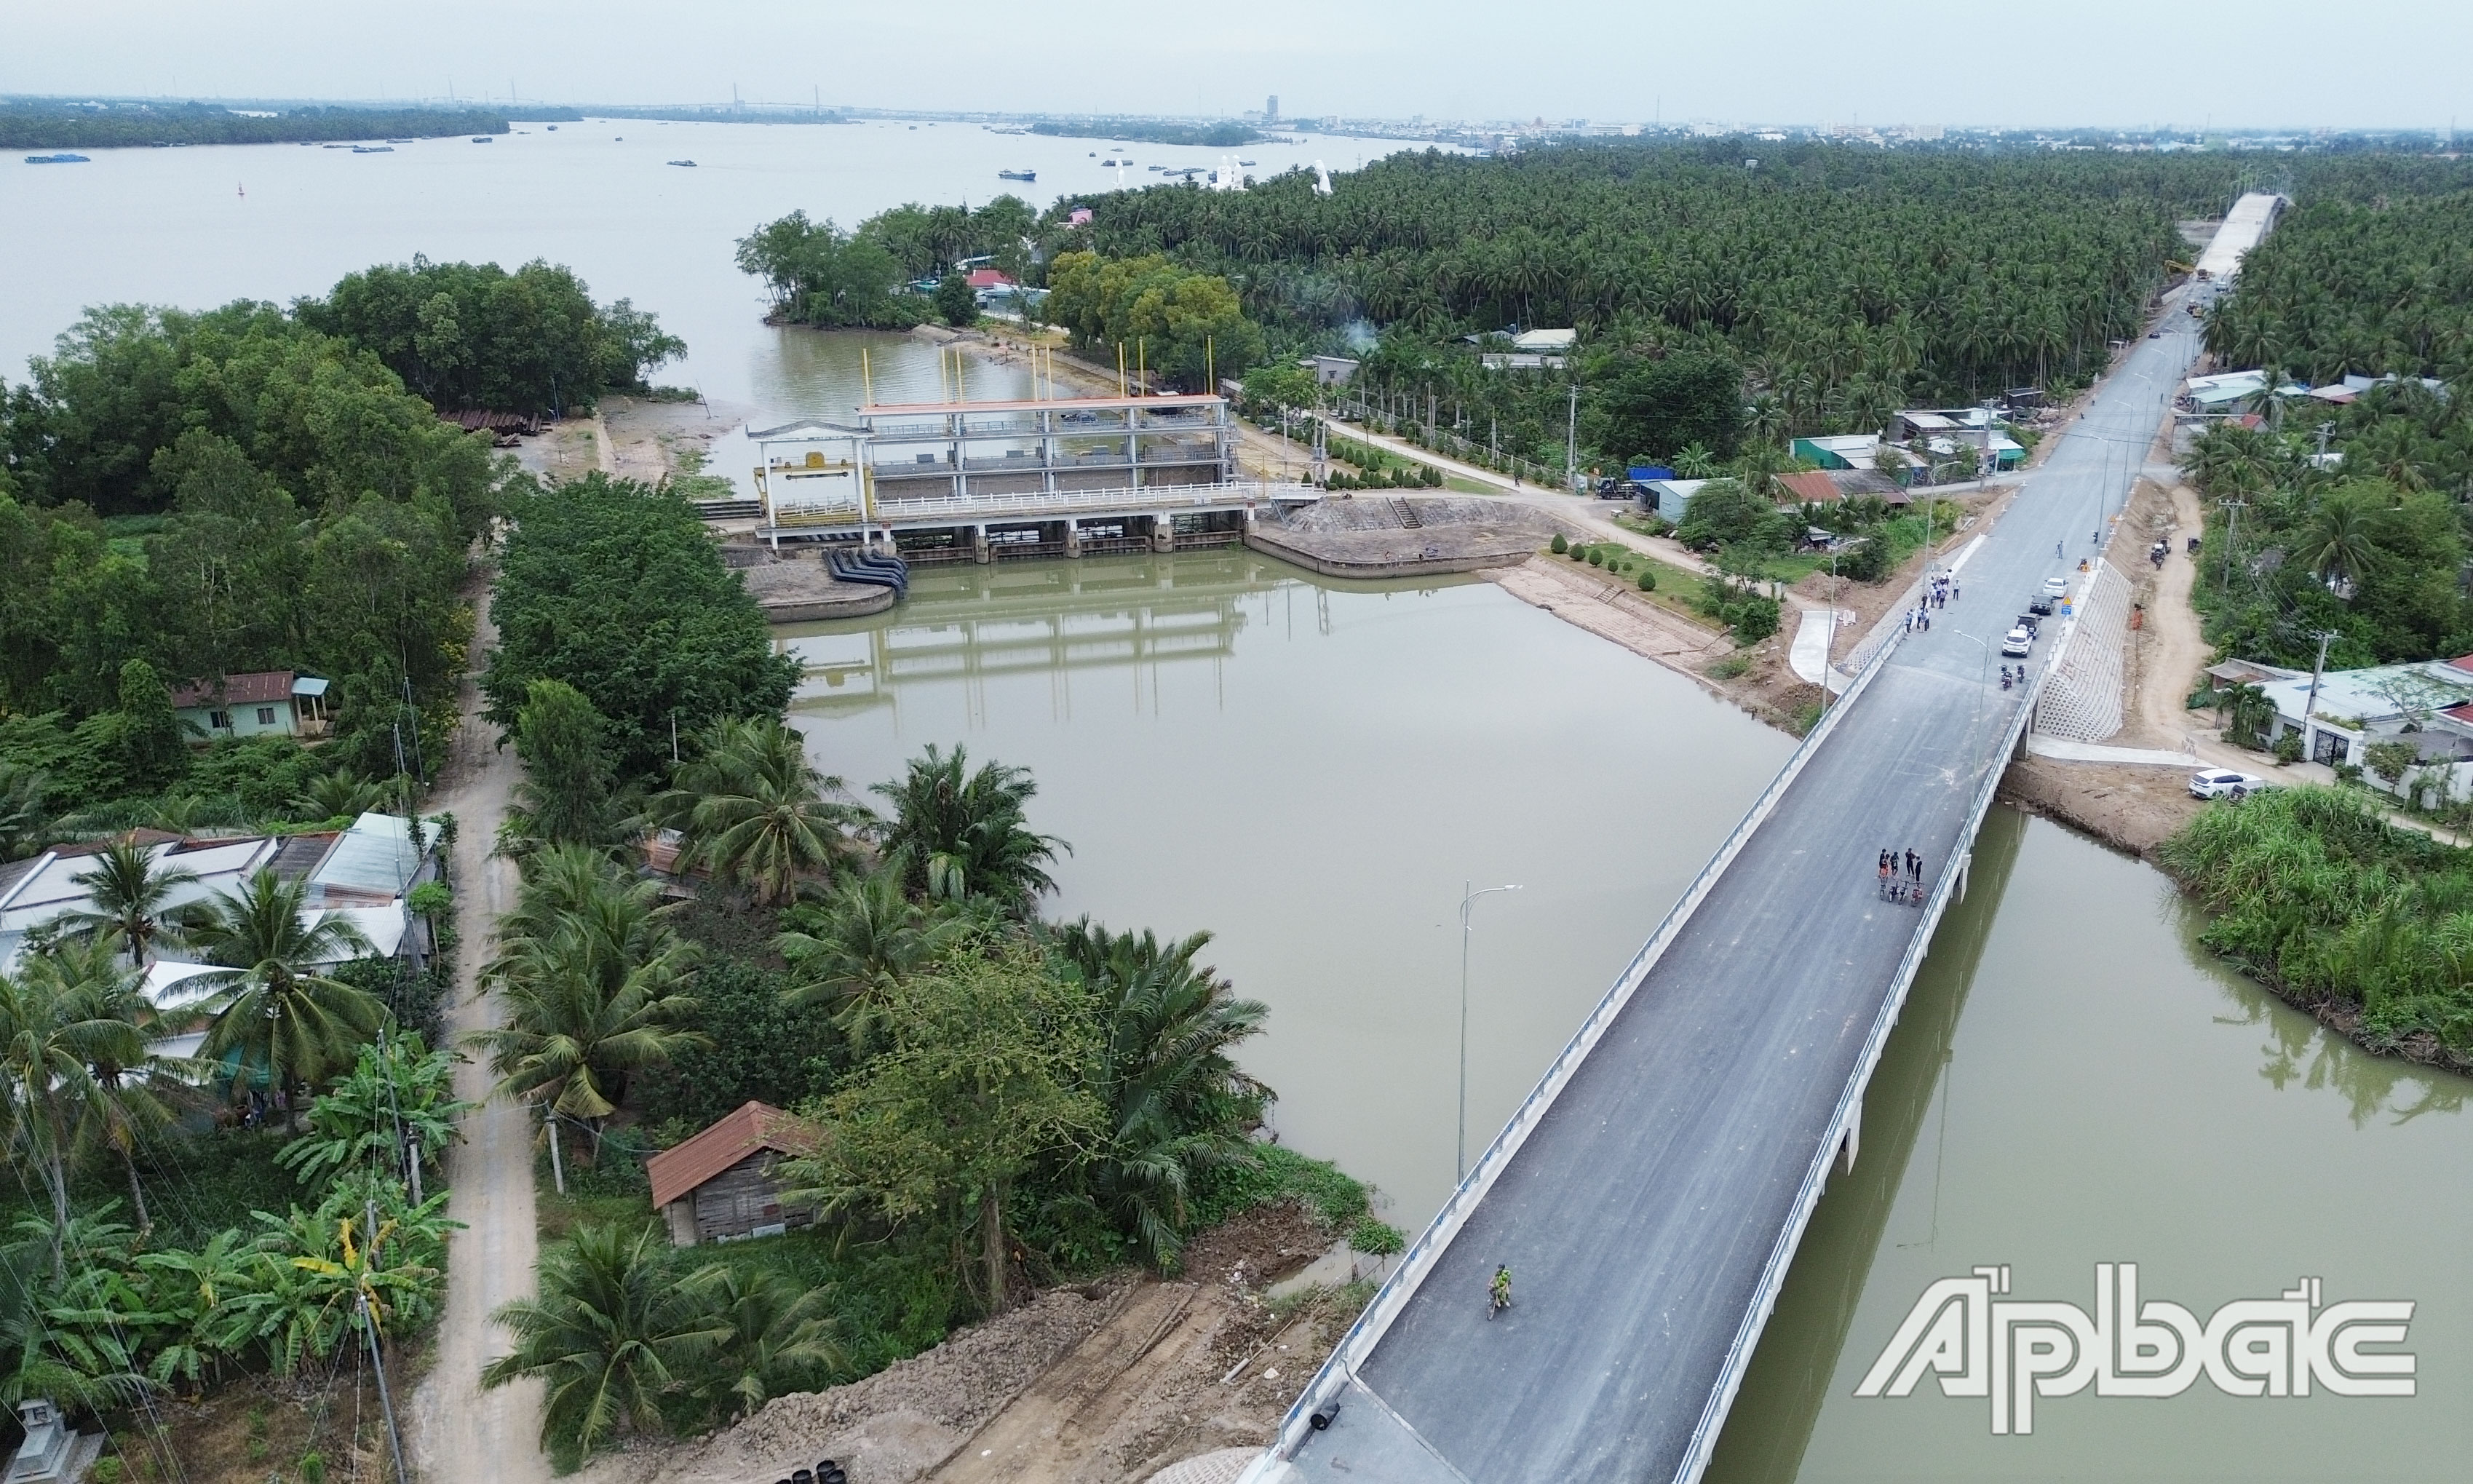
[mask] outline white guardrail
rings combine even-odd
[[[1722,874],[1895,649],[1894,639],[1876,648],[1857,679],[1827,712],[1708,862],[1548,1069],[1502,1131],[1491,1142],[1285,1415],[1271,1448],[1240,1477],[1240,1484],[1257,1484],[1270,1476],[1269,1466],[1292,1457],[1311,1429],[1310,1415],[1348,1387],[1357,1368],[1393,1323],[1477,1204]]]
[[[1802,1234],[1825,1186],[1830,1164],[1838,1157],[1921,964],[1929,950],[1940,920],[1971,863],[1972,844],[2027,726],[2051,666],[2049,662],[2034,682],[2004,737],[2003,747],[1990,756],[1951,869],[1942,874],[1868,1036],[1857,1070],[1841,1096],[1762,1275],[1753,1303],[1732,1345],[1675,1476],[1675,1484],[1698,1484],[1714,1450],[1723,1423],[1786,1278]]]

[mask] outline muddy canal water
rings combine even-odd
[[[2468,1082],[2360,1055],[2224,969],[2194,942],[2199,922],[2161,874],[2048,824],[2000,810],[1986,826],[1967,900],[1947,920],[1869,1098],[1857,1164],[1825,1196],[1732,1417],[1711,1478],[1733,1484],[1878,1479],[2456,1478],[2467,1390]],[[1279,1137],[1380,1185],[1399,1225],[1421,1225],[1452,1184],[1456,1130],[1462,884],[1524,886],[1477,902],[1469,948],[1469,1140],[1482,1145],[1789,751],[1790,742],[1692,684],[1477,582],[1339,586],[1245,552],[920,570],[910,601],[878,618],[781,633],[810,669],[794,712],[825,768],[863,786],[932,741],[1036,771],[1035,824],[1072,842],[1055,910],[1164,932],[1216,931],[1212,960],[1273,1012],[1246,1065],[1279,1090]],[[1994,1436],[1984,1397],[1946,1397],[1929,1376],[1903,1399],[1854,1394],[1930,1282],[2006,1263],[2014,1300],[2060,1301],[2093,1312],[2095,1263],[2138,1263],[2142,1294],[2209,1315],[2320,1279],[2324,1300],[2413,1300],[2414,1398],[2230,1397],[2203,1378],[2173,1399],[2051,1395],[2034,1408],[2032,1434]]]

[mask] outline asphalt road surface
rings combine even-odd
[[[1720,1388],[1728,1350],[1760,1298],[1761,1278],[1921,920],[1917,907],[1882,900],[1875,865],[1882,849],[1920,852],[1930,883],[1971,840],[1973,805],[2025,694],[1999,688],[2000,638],[2048,575],[2075,574],[2145,461],[2170,397],[2197,350],[2196,324],[2173,300],[2160,339],[2141,341],[1961,569],[1959,599],[1896,650],[1708,896],[1442,1254],[1362,1367],[1330,1430],[1312,1434],[1292,1465],[1303,1476],[1391,1481],[1670,1481],[1685,1473],[1690,1439]],[[1515,1270],[1514,1306],[1490,1321],[1486,1286],[1499,1262]],[[2031,665],[2058,635],[2049,623]]]

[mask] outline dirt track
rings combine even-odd
[[[449,1216],[466,1227],[449,1239],[445,1303],[435,1364],[412,1399],[406,1438],[417,1472],[425,1480],[547,1484],[552,1472],[538,1447],[542,1394],[536,1383],[483,1393],[477,1381],[482,1366],[509,1348],[487,1317],[499,1304],[533,1293],[537,1234],[529,1117],[517,1104],[486,1100],[492,1080],[483,1065],[467,1059],[456,1069],[456,1095],[485,1105],[462,1121],[463,1142],[448,1152]],[[513,905],[515,874],[507,861],[492,852],[516,774],[515,754],[495,747],[495,729],[480,717],[481,700],[474,678],[495,637],[486,589],[475,598],[475,629],[462,696],[463,717],[432,812],[452,812],[459,823],[451,868],[459,939],[456,993],[448,1017],[453,1036],[496,1022],[498,1002],[476,993],[477,969],[491,951],[495,920]]]

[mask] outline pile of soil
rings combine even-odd
[[[780,1477],[830,1456],[868,1484],[907,1484],[930,1472],[1038,1376],[1115,1314],[1132,1289],[1132,1280],[1121,1278],[1086,1287],[1050,1290],[993,1320],[958,1332],[942,1344],[856,1382],[823,1392],[776,1398],[745,1422],[694,1445],[647,1445],[597,1460],[577,1476],[585,1484],[733,1484]]]

